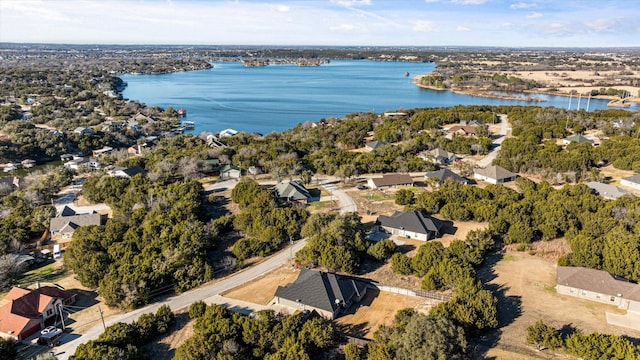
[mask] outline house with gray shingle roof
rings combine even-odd
[[[277,184],[274,188],[274,192],[277,199],[282,201],[300,203],[306,204],[306,203],[320,200],[316,197],[313,197],[310,193],[304,186],[302,182],[298,180],[287,182],[281,182]]]
[[[426,156],[421,157],[426,160],[432,160],[440,164],[449,164],[455,161],[457,157],[455,153],[449,152],[441,148],[437,148],[427,152]]]
[[[620,185],[629,187],[640,190],[640,173],[629,177],[623,178],[620,181]]]
[[[563,145],[567,145],[573,142],[580,143],[587,143],[593,145],[594,141],[583,136],[579,134],[563,139]]]
[[[606,199],[616,199],[622,196],[626,195],[630,195],[630,193],[616,186],[593,181],[585,184],[597,194],[601,196]]]
[[[444,222],[420,211],[411,211],[407,212],[397,212],[390,216],[380,215],[377,220],[376,224],[390,234],[425,241],[432,239],[440,235]]]
[[[377,140],[365,144],[365,148],[369,149],[370,150],[375,150],[387,144],[386,142],[382,141],[377,141]]]
[[[294,282],[284,286],[279,286],[276,291],[274,299],[271,303],[287,306],[295,311],[314,310],[324,317],[330,319],[334,319],[353,304],[361,301],[367,291],[368,283],[362,280],[350,277],[324,272],[307,269],[301,269],[299,276]]]
[[[425,173],[425,180],[432,178],[436,178],[438,181],[437,187],[441,186],[446,180],[451,180],[465,185],[469,183],[469,180],[459,175],[448,169],[439,169],[441,170],[433,171]]]
[[[557,282],[556,289],[558,293],[616,306],[621,309],[636,312],[640,312],[640,285],[630,282],[623,278],[608,273],[604,271],[583,267],[567,267],[559,266],[557,270]]]
[[[67,239],[71,238],[75,230],[79,227],[93,225],[103,225],[105,218],[105,216],[98,213],[92,213],[90,214],[85,214],[66,216],[59,216],[50,219],[50,231],[52,238],[58,238]]]
[[[368,179],[368,186],[372,189],[396,188],[401,187],[409,186],[413,186],[413,180],[411,176],[407,174],[386,174],[381,177]]]
[[[474,172],[474,178],[488,182],[494,184],[503,183],[513,181],[517,178],[517,174],[515,174],[508,170],[499,166],[492,165],[487,167],[483,169],[476,169]]]

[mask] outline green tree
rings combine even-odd
[[[396,358],[401,359],[465,359],[466,344],[467,345],[464,332],[461,328],[445,318],[432,316],[427,316],[420,313],[415,313],[411,318],[404,328],[400,328],[391,335],[390,342],[392,347],[396,349]]]
[[[17,349],[14,342],[11,340],[6,338],[0,337],[0,360],[13,360],[17,359],[17,353],[18,355]]]

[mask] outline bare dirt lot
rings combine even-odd
[[[266,305],[272,300],[275,294],[277,287],[286,285],[295,281],[299,274],[298,270],[293,270],[289,267],[284,266],[240,287],[231,290],[221,294],[230,298],[259,304]]]
[[[536,351],[533,347],[526,344],[526,328],[540,319],[557,328],[566,326],[580,329],[586,333],[596,332],[629,336],[633,338],[640,338],[640,332],[606,324],[605,312],[622,313],[615,307],[557,294],[555,290],[556,261],[525,253],[506,250],[505,255],[497,255],[490,258],[487,265],[479,273],[484,283],[495,293],[499,300],[499,329],[493,333],[493,343],[483,345],[494,346],[483,355],[500,359],[519,358],[520,354],[540,358],[567,358],[563,355]]]

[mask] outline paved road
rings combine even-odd
[[[114,316],[105,321],[107,327],[118,322],[131,323],[144,313],[156,312],[159,307],[166,304],[174,311],[186,308],[194,302],[202,300],[208,303],[215,303],[226,304],[229,300],[218,295],[221,293],[246,283],[278,268],[289,260],[290,256],[302,248],[305,244],[305,240],[300,240],[294,243],[293,247],[284,249],[260,263],[214,283],[171,297],[165,300],[128,313]],[[60,360],[66,360],[74,353],[78,345],[96,339],[103,331],[102,324],[98,324],[81,336],[77,334],[66,334],[62,339],[63,344],[53,349]]]
[[[508,118],[506,114],[500,114],[498,116],[501,122],[501,125],[499,135],[502,135],[494,140],[492,144],[497,145],[489,154],[482,159],[477,162],[478,166],[483,168],[489,166],[496,157],[500,149],[502,143],[507,136],[510,126],[508,122]]]
[[[357,205],[350,196],[346,194],[346,192],[338,187],[339,179],[331,177],[320,181],[320,185],[329,192],[339,201],[340,205],[340,213],[342,214],[350,212],[357,212]]]
[[[296,242],[291,246],[266,259],[261,263],[208,285],[203,286],[169,298],[163,301],[155,303],[128,313],[114,316],[105,320],[106,327],[118,322],[130,323],[137,320],[139,316],[145,313],[155,312],[161,306],[167,304],[174,312],[186,308],[194,302],[202,300],[209,304],[214,303],[228,306],[235,311],[249,313],[254,310],[260,310],[261,307],[249,303],[243,304],[221,296],[221,293],[244,284],[276,269],[284,264],[298,251],[307,243],[304,239]],[[102,325],[98,324],[81,336],[77,334],[65,334],[61,340],[64,343],[53,349],[60,360],[66,360],[74,353],[78,345],[96,339],[103,331]],[[337,187],[338,178],[326,178],[319,183],[339,200],[341,213],[357,211],[357,207],[354,201],[342,190]],[[234,188],[238,181],[232,179],[205,186],[206,191]]]

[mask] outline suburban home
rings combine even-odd
[[[65,291],[61,288],[49,286],[43,286],[32,290],[18,287],[14,287],[8,292],[3,301],[4,304],[0,307],[0,336],[13,339],[15,341],[21,341],[36,333],[46,326],[51,324],[55,321],[55,317],[60,314],[62,305],[71,305],[75,300],[75,294]]]
[[[630,195],[630,193],[616,186],[593,181],[585,184],[597,194],[601,196],[606,199],[616,199],[622,196],[626,195]]]
[[[90,128],[82,127],[78,127],[74,129],[74,133],[76,133],[82,135],[91,135],[94,133],[92,129]]]
[[[249,166],[247,170],[248,173],[252,175],[256,175],[263,174],[264,172],[261,166]]]
[[[206,142],[208,146],[216,148],[222,148],[227,146],[224,143],[220,142],[218,138],[215,136],[211,134],[208,134],[206,138]]]
[[[361,301],[365,295],[368,288],[368,283],[362,280],[346,276],[336,275],[336,274],[306,269],[301,269],[299,276],[294,282],[284,286],[279,286],[276,291],[274,299],[272,303],[286,306],[295,311],[314,310],[324,317],[331,320],[336,318],[353,304]]]
[[[219,132],[219,136],[220,138],[225,137],[231,137],[237,134],[238,132],[237,130],[229,128],[230,129],[226,129]]]
[[[557,282],[556,289],[558,293],[572,296],[602,303],[614,305],[621,309],[636,312],[640,312],[640,285],[630,282],[623,278],[613,275],[601,270],[592,269],[584,267],[567,267],[559,266],[557,270]]]
[[[106,216],[95,212],[90,214],[78,214],[66,216],[58,216],[50,219],[50,228],[49,228],[52,238],[69,239],[73,236],[74,230],[81,226],[98,225],[103,225],[106,219]]]
[[[71,170],[77,171],[84,165],[88,167],[90,161],[85,158],[78,156],[73,156],[73,158],[67,162],[66,161],[63,165],[66,169]]]
[[[420,211],[411,211],[407,212],[396,212],[390,216],[380,215],[375,224],[392,235],[396,235],[418,240],[427,241],[439,236],[444,225],[444,222]]]
[[[471,125],[455,125],[448,129],[448,134],[455,135],[467,136],[476,134],[476,128],[478,127]]]
[[[380,141],[373,141],[365,144],[365,148],[371,151],[375,150],[381,147],[382,146],[387,144],[386,142]]]
[[[504,183],[508,182],[513,181],[517,178],[517,174],[512,173],[508,170],[501,167],[492,165],[483,169],[482,168],[474,170],[474,178],[488,182],[493,184]]]
[[[146,143],[142,143],[144,144],[140,144],[132,146],[127,149],[127,153],[130,155],[137,156],[141,156],[148,148]]]
[[[36,161],[31,159],[26,159],[22,161],[21,160],[21,164],[24,169],[26,169],[34,167],[36,165]]]
[[[441,170],[433,171],[425,173],[425,180],[432,178],[436,178],[438,181],[436,185],[438,188],[443,184],[445,180],[450,180],[466,185],[468,184],[469,180],[459,175],[448,169],[439,169]]]
[[[220,174],[220,179],[239,179],[241,176],[241,170],[239,167],[232,165],[226,165],[221,169]]]
[[[623,178],[620,181],[620,185],[630,187],[635,189],[640,190],[640,173],[629,177]]]
[[[457,158],[455,153],[449,152],[441,148],[437,148],[427,152],[422,158],[427,161],[432,161],[439,164],[449,164],[454,162]]]
[[[312,197],[312,196],[300,180],[295,180],[288,182],[280,182],[275,186],[274,191],[276,198],[281,201],[296,203],[306,204],[313,201],[317,201],[320,199],[317,197]]]
[[[108,146],[103,146],[103,148],[95,150],[92,151],[93,158],[94,157],[98,157],[102,155],[111,154],[111,153],[113,150],[113,148]]]
[[[8,163],[4,165],[4,172],[12,172],[17,170],[18,169],[17,164],[12,163]]]
[[[111,170],[108,172],[110,176],[115,176],[128,177],[130,178],[138,174],[143,174],[143,176],[146,172],[145,169],[138,165],[134,165],[134,166],[128,168],[120,167],[116,167]]]
[[[21,177],[14,176],[10,176],[8,177],[0,178],[0,185],[3,185],[11,189],[12,191],[16,189],[23,188],[25,187],[26,183],[25,179]]]
[[[411,176],[407,174],[386,174],[381,177],[375,178],[371,178],[367,181],[369,188],[373,189],[396,188],[400,187],[413,186],[414,182]]]
[[[583,136],[579,134],[563,139],[563,145],[567,145],[573,142],[580,143],[587,143],[593,145],[594,141]]]

